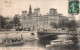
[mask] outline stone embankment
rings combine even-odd
[[[8,38],[20,38],[22,36],[25,41],[29,40],[33,40],[38,39],[37,32],[35,31],[2,31],[4,32],[0,32],[0,39],[3,39],[7,37]]]

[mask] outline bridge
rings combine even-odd
[[[77,36],[75,35],[80,35],[80,33],[68,33],[70,32],[64,33],[59,33],[47,32],[38,32],[38,37],[40,38],[44,38],[42,39],[47,38],[52,38],[57,36],[58,35],[72,35]]]

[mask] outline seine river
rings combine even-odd
[[[47,44],[49,44],[50,40],[31,40],[31,41],[26,41],[25,44],[22,45],[19,45],[19,46],[9,46],[9,47],[5,47],[5,48],[8,48],[8,49],[6,49],[6,50],[9,50],[9,48],[15,48],[16,50],[26,50],[27,49],[27,50],[36,50],[37,49],[37,50],[80,50],[80,36],[76,37],[73,41],[75,41],[73,46],[69,46],[69,47],[61,46],[59,47],[59,46],[55,47],[53,46],[53,47],[46,47]],[[4,50],[5,50],[5,49]],[[10,49],[11,50],[11,49]]]

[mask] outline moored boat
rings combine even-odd
[[[51,40],[50,44],[48,45],[46,45],[46,47],[55,46],[66,46],[74,44],[72,40],[66,40],[58,39],[56,40]]]
[[[7,38],[7,37],[4,39],[2,39],[2,43],[0,43],[1,46],[6,46],[4,47],[11,46],[24,44],[24,41],[22,35],[21,38]]]
[[[61,45],[66,44],[64,45],[73,44],[72,40],[53,40],[49,43],[52,45]]]

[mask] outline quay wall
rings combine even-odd
[[[0,39],[3,39],[7,37],[10,38],[20,38],[22,36],[25,41],[30,40],[38,39],[37,32],[35,31],[2,31],[4,32],[0,32]]]

